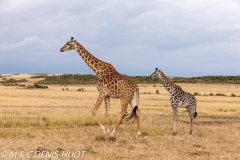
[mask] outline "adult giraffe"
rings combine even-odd
[[[60,52],[71,50],[76,50],[89,67],[96,73],[99,79],[98,84],[97,82],[97,87],[99,94],[97,101],[92,111],[93,116],[94,116],[102,129],[104,134],[109,133],[112,138],[118,128],[123,119],[128,115],[127,112],[128,102],[132,107],[133,109],[131,114],[129,115],[128,120],[135,116],[137,119],[137,133],[136,138],[141,135],[140,128],[140,110],[138,109],[139,95],[139,89],[136,83],[130,78],[117,72],[113,65],[100,60],[91,54],[79,43],[71,36],[71,40],[64,45],[61,49]],[[119,120],[112,132],[110,133],[110,116],[109,112],[110,108],[110,98],[120,98],[121,108],[121,115]],[[104,126],[101,121],[97,116],[96,113],[103,100],[104,100],[106,109],[107,130]]]
[[[196,98],[191,94],[182,90],[181,87],[175,84],[160,70],[159,71],[157,67],[155,71],[155,72],[150,75],[150,77],[158,77],[161,81],[166,90],[170,93],[171,97],[170,98],[171,103],[174,114],[174,122],[173,135],[176,135],[177,133],[177,123],[176,123],[178,118],[177,114],[178,110],[178,107],[182,107],[186,108],[189,113],[189,115],[191,120],[190,133],[188,134],[193,134],[193,129],[194,119],[197,115],[196,109],[197,103]]]

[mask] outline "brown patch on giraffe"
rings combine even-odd
[[[95,70],[99,70],[99,68],[97,64],[95,64],[94,67]]]
[[[91,65],[93,65],[95,63],[92,61],[90,61]]]

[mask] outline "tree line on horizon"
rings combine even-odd
[[[97,75],[87,74],[64,74],[62,75],[54,75],[50,76],[46,75],[38,75],[30,77],[32,78],[44,78],[44,79],[37,82],[36,84],[63,84],[61,85],[70,84],[95,84],[99,81]],[[240,84],[240,76],[201,76],[197,77],[169,77],[172,81],[174,83],[221,83],[236,84]],[[149,78],[149,76],[128,76],[130,77],[137,83],[144,83],[149,84],[158,83],[161,81],[157,78]]]

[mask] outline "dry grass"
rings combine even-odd
[[[240,155],[240,136],[239,132],[240,126],[240,97],[229,97],[233,93],[240,96],[240,85],[218,84],[178,84],[186,91],[191,93],[198,92],[202,95],[212,93],[224,93],[228,97],[206,96],[197,96],[198,104],[197,108],[198,116],[195,121],[195,133],[192,137],[189,133],[190,126],[188,113],[183,109],[179,108],[179,128],[177,136],[172,136],[173,122],[173,115],[169,100],[169,95],[159,82],[154,88],[153,85],[140,84],[140,102],[139,106],[142,113],[142,135],[139,139],[135,139],[136,129],[136,124],[131,122],[124,122],[119,128],[115,135],[118,141],[114,142],[108,141],[108,136],[104,136],[100,128],[91,114],[91,110],[95,103],[98,94],[95,85],[75,85],[63,86],[51,85],[48,89],[42,90],[35,89],[31,90],[23,89],[19,89],[15,86],[0,86],[0,128],[0,154],[4,151],[34,151],[39,147],[45,147],[49,150],[53,151],[61,148],[67,151],[72,151],[83,150],[87,151],[83,158],[77,159],[146,159],[150,160],[163,159],[239,159]],[[111,111],[112,129],[120,114],[119,99],[111,99]],[[98,113],[103,122],[105,122],[105,109],[103,103],[99,109]],[[21,75],[8,75],[15,78],[22,78]],[[84,88],[85,91],[81,92],[75,91],[79,88]],[[32,84],[36,79],[30,80],[27,85]],[[59,157],[59,159],[73,159],[71,158]],[[31,75],[24,75],[26,79]],[[68,90],[63,91],[62,88],[68,88]],[[160,94],[155,94],[158,89]],[[27,159],[37,159],[33,157]],[[129,113],[132,109],[129,107]],[[7,160],[12,158],[3,158]]]

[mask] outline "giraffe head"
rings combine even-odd
[[[77,48],[76,39],[75,41],[73,37],[71,37],[71,40],[64,45],[61,49],[60,52],[62,52],[70,50],[77,50]]]
[[[150,78],[153,78],[158,77],[158,76],[160,72],[161,71],[157,69],[159,68],[156,68],[154,74],[153,72],[150,76]]]

